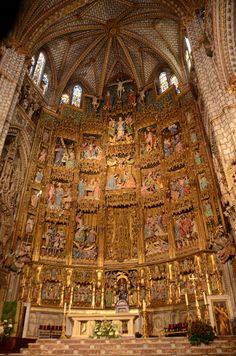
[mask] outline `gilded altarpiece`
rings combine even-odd
[[[55,305],[61,307],[66,303],[72,308],[114,308],[121,298],[132,308],[140,307],[144,298],[149,308],[158,308],[164,305],[184,303],[185,292],[189,294],[189,300],[203,299],[203,294],[222,293],[219,265],[213,249],[217,228],[223,221],[208,150],[204,143],[204,134],[195,105],[188,95],[178,98],[168,95],[171,99],[168,105],[163,105],[161,112],[157,106],[143,108],[138,112],[134,106],[119,105],[100,113],[77,113],[72,117],[73,109],[56,114],[44,111],[40,119],[32,152],[32,163],[30,167],[15,241],[20,241],[19,253],[26,248],[25,254],[31,258],[31,265],[25,267],[22,283],[22,299],[39,306]],[[27,240],[27,247],[21,244]]]

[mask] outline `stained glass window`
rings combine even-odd
[[[70,98],[68,94],[63,94],[61,97],[60,103],[63,104],[69,104],[70,100]]]
[[[161,93],[165,91],[167,88],[168,90],[169,85],[168,83],[167,76],[166,72],[161,72],[159,76],[160,90]]]
[[[29,70],[29,75],[32,76],[33,74],[35,63],[35,58],[34,55],[31,59],[31,66]]]
[[[45,94],[48,87],[49,81],[48,76],[45,72],[42,77],[42,79],[41,86],[43,90],[43,94]]]
[[[36,66],[34,71],[33,78],[34,81],[38,86],[41,80],[45,64],[46,60],[44,54],[41,52],[39,55]]]
[[[191,52],[192,52],[190,43],[188,38],[186,36],[185,38],[186,49],[185,52],[185,58],[187,65],[189,71],[190,71],[192,63],[191,58]]]
[[[172,75],[170,79],[170,85],[174,85],[175,87],[176,93],[178,94],[180,93],[179,84],[177,77],[174,75]]]
[[[82,93],[82,88],[78,85],[76,85],[73,89],[72,104],[73,105],[78,106],[76,107],[80,107],[81,103]]]

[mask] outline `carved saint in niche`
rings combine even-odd
[[[38,159],[39,162],[44,163],[46,161],[47,153],[47,149],[44,147],[42,147],[39,154]]]
[[[199,182],[200,190],[203,191],[208,189],[209,183],[205,175],[206,174],[202,174],[200,175],[199,176]]]
[[[43,169],[39,168],[36,172],[35,177],[35,179],[34,179],[36,183],[40,184],[42,182],[43,176]]]

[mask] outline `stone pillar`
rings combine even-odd
[[[188,22],[186,26],[188,37],[192,46],[192,53],[198,85],[199,93],[201,100],[204,104],[204,112],[203,123],[211,144],[213,146],[212,138],[214,140],[218,153],[214,163],[220,162],[225,178],[225,183],[219,182],[222,193],[226,198],[223,199],[223,203],[228,204],[228,199],[231,206],[236,206],[236,143],[236,96],[234,92],[227,90],[225,83],[222,79],[220,65],[217,58],[217,51],[213,51],[213,57],[209,57],[202,41],[203,33],[197,18],[195,18]],[[231,219],[231,225],[236,233],[236,223]],[[216,38],[212,44],[215,49],[216,43]],[[215,166],[216,173],[220,168]]]
[[[9,128],[13,115],[25,74],[26,70],[25,61],[25,54],[22,53],[14,48],[1,47],[2,55],[0,62],[0,155],[2,150]]]

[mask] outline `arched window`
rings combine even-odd
[[[168,83],[167,76],[166,72],[161,72],[159,76],[160,91],[161,93],[165,91],[167,88],[168,90],[169,85]]]
[[[48,87],[49,81],[48,76],[45,72],[42,77],[41,88],[42,86],[43,92],[43,96],[46,92]]]
[[[176,76],[174,75],[172,75],[170,79],[170,85],[174,85],[175,87],[176,93],[179,94],[180,92],[179,86],[179,82]]]
[[[82,88],[78,85],[76,85],[73,89],[72,101],[72,105],[74,105],[78,107],[80,107],[81,103],[82,93]]]
[[[63,94],[61,97],[60,103],[63,104],[69,104],[70,100],[70,98],[68,94]]]
[[[190,71],[192,65],[191,46],[188,38],[186,36],[185,39],[186,48],[185,53],[185,60],[187,64],[188,70]]]
[[[38,85],[39,85],[41,80],[42,76],[46,61],[44,54],[41,51],[40,53],[37,62],[34,72],[33,77],[33,81]]]

